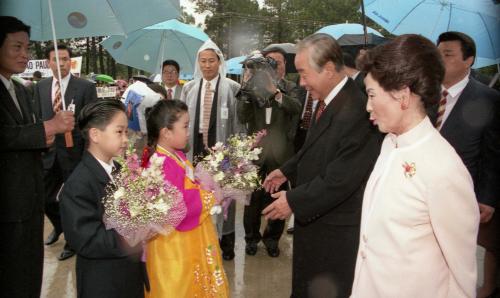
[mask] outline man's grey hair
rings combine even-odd
[[[321,72],[326,63],[330,61],[334,63],[336,71],[339,72],[341,71],[344,65],[342,51],[339,45],[335,39],[327,34],[321,33],[317,33],[309,36],[300,41],[297,45],[297,53],[309,49],[309,63],[317,72]]]

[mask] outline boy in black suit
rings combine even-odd
[[[68,243],[77,253],[76,269],[77,279],[77,297],[130,298],[144,297],[143,283],[144,279],[142,264],[140,258],[141,249],[128,247],[118,234],[113,229],[107,230],[102,220],[104,211],[102,199],[105,195],[105,187],[112,180],[111,171],[119,165],[113,162],[112,158],[123,154],[128,142],[127,133],[128,121],[125,113],[125,109],[121,102],[114,100],[101,100],[90,103],[83,108],[78,118],[78,124],[83,136],[89,144],[87,150],[83,155],[82,160],[75,169],[66,182],[61,193],[60,208],[63,229]]]

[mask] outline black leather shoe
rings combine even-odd
[[[49,235],[44,243],[45,245],[49,245],[53,244],[58,241],[59,237],[62,234],[59,232],[54,231],[56,230],[52,230],[52,231]]]
[[[252,256],[256,255],[258,248],[256,243],[247,243],[245,249],[246,254]]]
[[[235,255],[234,250],[230,250],[228,251],[223,251],[222,254],[223,259],[227,261],[233,260],[235,257]]]
[[[279,256],[280,255],[280,251],[279,247],[271,248],[272,247],[267,247],[267,252],[269,256],[274,258]]]
[[[65,247],[58,258],[59,261],[62,261],[67,259],[70,258],[75,255],[75,251],[74,251],[71,249]]]
[[[294,229],[292,226],[290,229],[289,227],[286,231],[287,234],[293,234],[294,230]]]

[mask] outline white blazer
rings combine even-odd
[[[479,223],[479,211],[473,188],[473,182],[466,168],[454,150],[432,125],[427,116],[421,123],[403,135],[397,136],[389,134],[385,137],[379,157],[365,189],[363,204],[359,247],[352,292],[352,297],[361,298],[390,298],[403,297],[408,298],[475,297],[476,289],[476,242]]]

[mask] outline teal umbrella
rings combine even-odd
[[[44,41],[53,39],[53,35],[51,26],[50,7],[52,7],[57,38],[69,38],[114,35],[124,35],[134,31],[165,20],[177,18],[180,14],[180,7],[179,0],[149,0],[145,1],[129,0],[50,0],[0,0],[0,11],[2,15],[7,15],[16,17],[31,27],[31,40]]]
[[[500,64],[500,5],[497,0],[407,0],[403,1],[383,0],[363,0],[367,16],[393,34],[398,35],[410,33],[420,34],[435,42],[440,34],[447,31],[458,31],[469,35],[476,42],[476,59],[473,67],[478,68],[490,65]]]
[[[127,36],[111,36],[101,43],[104,47],[117,62],[153,73],[160,73],[161,65],[164,59],[171,59],[177,61],[181,68],[181,72],[191,74],[194,72],[194,66],[196,62],[197,51],[201,46],[209,37],[203,31],[196,27],[182,23],[176,20],[169,20],[131,33]]]
[[[245,54],[244,56],[240,56],[232,58],[226,61],[226,64],[227,74],[231,74],[240,75],[243,73],[243,67],[242,63],[246,58]]]

